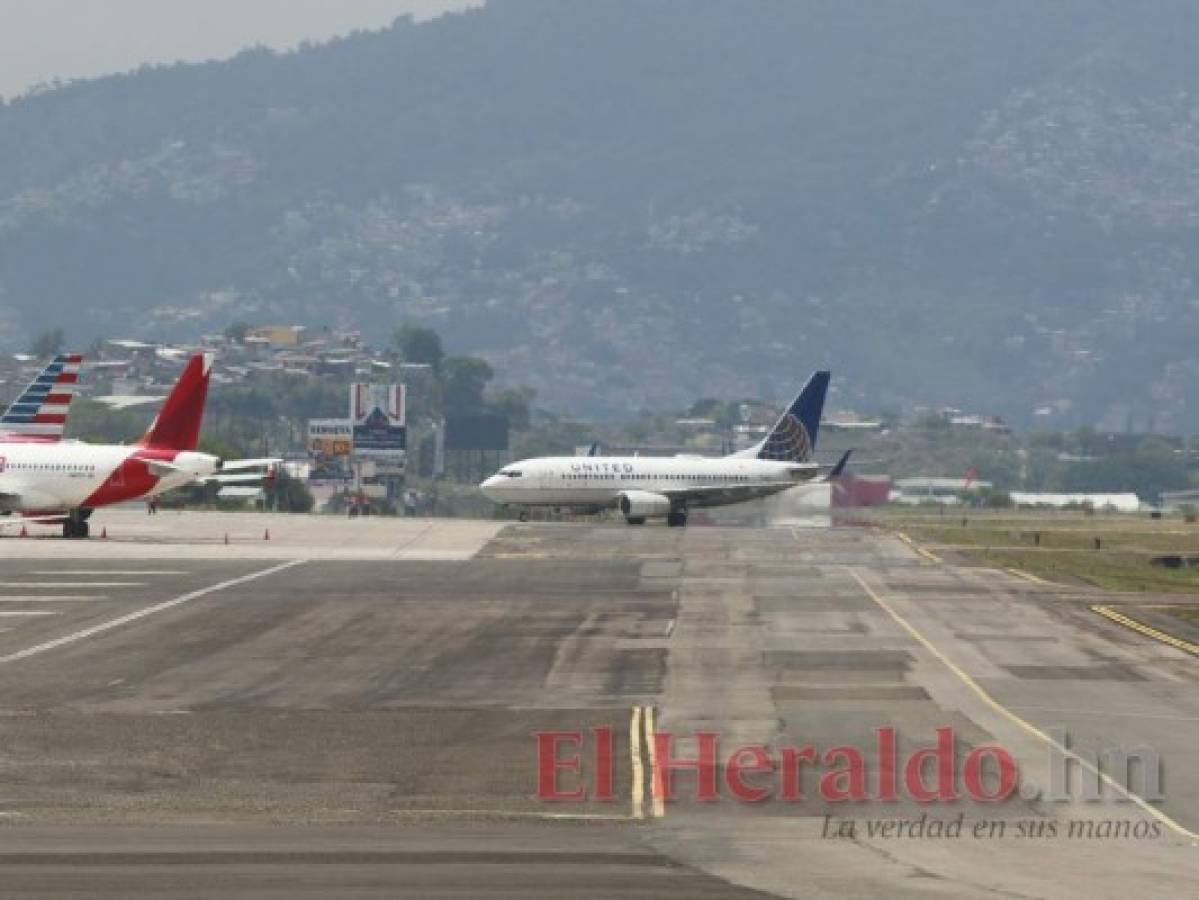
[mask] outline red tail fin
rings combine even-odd
[[[211,354],[196,354],[190,360],[172,391],[165,401],[159,413],[140,443],[144,446],[161,447],[177,451],[191,451],[197,449],[213,360]]]

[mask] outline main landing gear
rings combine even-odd
[[[671,512],[667,518],[667,525],[670,527],[685,527],[687,520],[687,513],[686,509],[679,509]]]
[[[88,539],[90,529],[87,521],[93,510],[76,509],[71,511],[62,524],[64,539]]]
[[[687,512],[684,508],[669,513],[666,518],[666,522],[669,527],[685,527],[687,520]],[[626,524],[630,526],[641,526],[646,524],[647,517],[643,516],[626,516]]]

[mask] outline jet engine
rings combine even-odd
[[[666,517],[672,512],[672,502],[667,496],[653,492],[632,490],[623,492],[619,496],[618,501],[621,512],[631,524],[637,524],[643,522],[648,517]]]

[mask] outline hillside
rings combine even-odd
[[[227,62],[162,68],[61,87],[0,106],[0,342],[18,348],[44,326],[62,324],[76,343],[101,334],[183,338],[241,319],[363,326],[381,335],[403,320],[432,324],[459,350],[488,356],[504,379],[535,385],[543,406],[611,415],[706,396],[783,398],[817,364],[838,371],[839,404],[873,410],[943,403],[1000,413],[1025,426],[1199,430],[1199,404],[1186,398],[1199,373],[1196,239],[1199,215],[1199,63],[1186,40],[1199,27],[1199,8],[1174,0],[1144,8],[1118,0],[795,0],[494,0],[484,9],[279,54],[251,50]]]

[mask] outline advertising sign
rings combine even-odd
[[[351,407],[353,451],[355,457],[375,461],[379,475],[403,474],[406,454],[406,393],[403,385],[397,385],[356,383],[351,386]]]
[[[351,477],[350,458],[353,448],[353,422],[347,419],[312,419],[308,421],[307,446],[310,463],[310,479],[316,481],[347,480]]]

